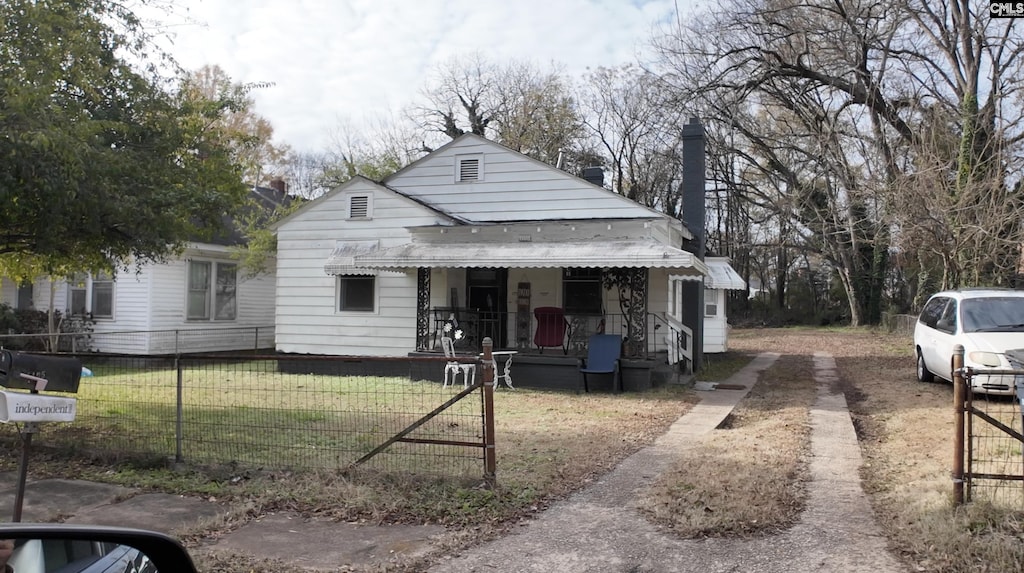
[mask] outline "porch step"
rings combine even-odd
[[[692,385],[695,381],[695,376],[691,373],[681,371],[677,365],[670,365],[663,359],[657,359],[651,367],[651,382],[653,387],[658,387],[669,384],[676,385]]]

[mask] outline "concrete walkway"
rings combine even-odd
[[[858,471],[861,461],[859,448],[843,395],[835,385],[837,378],[833,357],[815,355],[815,378],[819,385],[819,397],[812,411],[811,477],[807,509],[797,525],[780,535],[750,540],[734,539],[682,540],[662,533],[635,510],[636,491],[646,486],[693,442],[693,437],[714,430],[757,381],[758,373],[773,364],[779,355],[763,354],[726,382],[745,388],[741,390],[717,390],[704,394],[700,403],[678,421],[654,445],[632,455],[592,487],[556,505],[516,533],[469,550],[429,570],[434,573],[502,572],[623,573],[689,572],[843,572],[886,573],[904,570],[888,552],[859,482]]]

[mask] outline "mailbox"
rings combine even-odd
[[[69,357],[27,354],[0,350],[0,385],[12,389],[0,391],[0,423],[20,422],[24,424],[18,429],[22,436],[22,453],[14,502],[13,521],[18,523],[21,519],[27,481],[27,470],[33,434],[39,431],[39,423],[52,422],[71,422],[75,418],[77,402],[74,398],[39,394],[44,390],[58,392],[77,393],[82,373],[82,365],[78,359]]]
[[[70,422],[75,419],[77,402],[75,398],[70,398],[54,396],[47,396],[25,392],[9,391],[0,391],[0,422],[6,423],[13,422]]]
[[[80,360],[71,357],[28,354],[18,352],[0,351],[0,385],[8,388],[58,392],[77,393],[82,373],[82,366]],[[39,386],[41,380],[45,380],[45,385]]]
[[[0,350],[0,385],[8,388],[39,391],[49,391],[77,393],[83,367],[77,358],[28,354]],[[69,422],[74,420],[76,412],[76,400],[72,398],[20,391],[0,390],[0,422]]]

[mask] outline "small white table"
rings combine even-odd
[[[495,389],[499,388],[503,379],[508,388],[514,390],[511,377],[511,368],[513,360],[513,356],[518,352],[514,350],[496,350],[492,352],[492,366],[494,373],[494,377]],[[504,361],[502,370],[499,374],[498,363],[499,359]],[[479,356],[483,357],[482,352]]]

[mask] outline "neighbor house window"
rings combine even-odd
[[[94,318],[113,318],[113,300],[114,284],[113,277],[107,273],[102,273],[92,276],[90,297],[91,305],[91,313]]]
[[[365,275],[340,275],[339,280],[339,298],[338,311],[346,311],[373,312],[375,308],[375,276]]]
[[[68,280],[69,297],[68,308],[71,315],[82,316],[90,315],[94,318],[107,319],[113,318],[114,278],[108,273],[99,273],[94,275],[81,273],[70,276]]]
[[[192,320],[235,320],[237,313],[237,264],[207,261],[189,261],[187,285],[187,319]]]
[[[717,291],[713,289],[704,289],[704,297],[705,317],[714,317],[718,315],[718,304]]]
[[[602,313],[602,300],[601,269],[593,268],[569,268],[563,270],[563,306],[566,314],[585,314],[598,315]]]
[[[459,156],[456,157],[456,182],[471,182],[483,180],[483,154],[475,154],[477,155]]]
[[[26,281],[19,284],[17,291],[17,297],[16,308],[19,310],[28,310],[34,308],[33,295],[33,283],[30,281]]]

